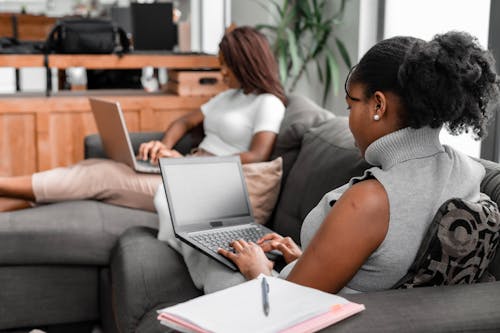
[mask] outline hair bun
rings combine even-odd
[[[410,126],[417,128],[427,124],[433,127],[439,127],[445,122],[452,133],[461,133],[471,126],[478,137],[485,133],[485,124],[477,125],[480,119],[485,118],[487,105],[491,97],[498,89],[497,76],[494,70],[494,60],[490,53],[482,49],[476,38],[467,33],[452,31],[435,37],[429,42],[416,42],[407,54],[398,72],[398,79],[403,89],[403,94],[406,100],[407,107],[411,113]],[[426,110],[425,114],[418,110]]]

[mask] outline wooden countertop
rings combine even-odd
[[[155,54],[151,53],[131,53],[120,56],[115,54],[52,54],[48,56],[48,67],[62,69],[73,67],[84,67],[90,69],[127,69],[140,68],[149,66],[156,67],[196,69],[210,68],[212,69],[220,67],[217,56],[204,54],[191,54],[159,53]],[[13,67],[17,68],[28,67],[44,67],[44,55],[40,54],[0,54],[0,67]]]

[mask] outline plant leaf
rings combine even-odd
[[[323,69],[321,67],[319,59],[315,59],[319,81],[322,83],[324,82],[323,73]]]
[[[270,14],[275,22],[279,22],[281,17],[280,10],[278,10],[278,14],[280,15],[276,15],[276,13],[270,9],[268,1],[263,1],[255,0],[259,6],[263,9],[269,14]]]
[[[330,89],[330,85],[333,85],[334,94],[337,95],[339,88],[339,70],[338,65],[333,54],[330,50],[326,50],[326,77],[323,98],[323,105],[325,105],[328,95]]]
[[[347,49],[344,44],[340,39],[336,38],[335,37],[336,44],[340,54],[342,58],[348,69],[350,69],[352,66],[350,59],[349,53],[348,53]]]
[[[288,67],[287,69],[288,58],[286,50],[286,44],[282,41],[278,46],[278,56],[277,54],[279,68],[280,80],[284,86],[288,78]]]
[[[334,21],[335,20],[339,19],[343,17],[345,11],[345,7],[347,0],[341,0],[341,3],[339,11],[333,16]]]
[[[286,31],[288,36],[288,47],[290,55],[292,66],[292,73],[294,76],[298,74],[300,66],[300,60],[296,41],[296,37],[293,32],[289,29],[287,27]]]
[[[278,28],[275,26],[267,24],[258,24],[254,26],[257,30],[261,30],[266,29],[276,32]]]
[[[278,13],[281,18],[284,17],[284,13],[286,10],[288,4],[286,3],[289,1],[285,0],[283,4],[283,10],[280,5],[277,1],[273,0],[271,0],[271,2],[274,6],[275,9]]]
[[[331,28],[327,26],[322,26],[321,28],[320,26],[320,31],[318,34],[317,43],[312,54],[313,59],[314,58],[320,54],[324,49],[327,44],[328,39],[331,33]]]

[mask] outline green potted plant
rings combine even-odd
[[[271,35],[272,45],[279,65],[280,75],[283,84],[287,87],[289,92],[293,92],[299,80],[307,72],[309,63],[315,63],[319,80],[324,84],[323,99],[324,104],[331,88],[337,94],[340,86],[339,71],[339,62],[336,55],[337,53],[347,67],[351,67],[350,57],[344,44],[335,34],[335,27],[341,24],[347,0],[272,0],[264,2],[259,1],[260,5],[270,12],[276,24],[260,24],[255,27]],[[331,9],[334,3],[338,3],[338,9],[333,13],[326,9]]]

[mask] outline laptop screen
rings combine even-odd
[[[246,190],[238,158],[202,157],[200,158],[162,159],[161,164],[162,174],[169,204],[174,223],[179,227],[216,221],[225,221],[247,217],[251,217],[251,213]]]

